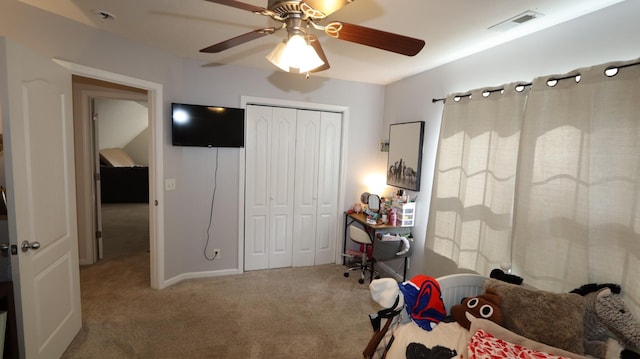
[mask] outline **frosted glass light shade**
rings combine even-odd
[[[266,58],[273,64],[284,71],[294,73],[306,73],[324,64],[324,62],[318,55],[313,47],[309,45],[303,37],[299,35],[293,35],[286,44],[283,42],[279,43],[274,49]]]

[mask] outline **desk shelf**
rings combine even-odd
[[[394,207],[397,212],[397,219],[399,226],[404,227],[413,227],[415,218],[415,202],[411,202],[409,203],[394,203],[393,207]]]

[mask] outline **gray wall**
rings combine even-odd
[[[574,68],[614,60],[623,60],[640,56],[636,34],[640,33],[640,25],[634,17],[640,12],[640,1],[630,0],[601,11],[392,84],[387,87],[312,77],[307,81],[303,77],[283,73],[230,66],[212,67],[123,39],[47,13],[17,1],[0,1],[0,36],[5,36],[46,56],[158,83],[164,85],[164,177],[177,179],[177,190],[165,193],[165,279],[185,274],[222,271],[237,268],[238,232],[238,149],[220,149],[218,181],[212,248],[221,248],[224,254],[219,261],[209,262],[202,255],[211,196],[215,150],[174,147],[170,145],[169,104],[174,101],[239,107],[241,95],[346,106],[350,108],[350,126],[348,134],[346,191],[344,209],[350,207],[360,193],[367,189],[363,179],[371,173],[385,173],[386,156],[379,152],[379,140],[387,136],[389,123],[424,120],[426,124],[422,187],[418,200],[415,257],[410,272],[411,276],[423,272],[421,251],[424,241],[433,169],[442,105],[430,103],[431,98],[444,96],[451,92],[499,84],[515,80],[529,80],[536,76],[567,71]]]
[[[568,72],[577,68],[618,60],[628,60],[640,57],[640,48],[636,35],[640,33],[640,23],[636,20],[640,11],[640,1],[630,0],[600,11],[491,49],[389,85],[386,90],[384,122],[385,129],[391,123],[419,120],[426,120],[425,145],[423,153],[422,186],[417,205],[417,218],[415,231],[416,245],[410,275],[428,273],[433,270],[423,255],[429,203],[443,103],[431,104],[431,98],[443,98],[450,93],[463,92],[476,88],[496,86],[515,81],[531,81],[534,77]]]
[[[376,163],[369,154],[376,150],[380,136],[383,110],[384,90],[382,86],[324,79],[315,77],[309,79],[291,74],[267,72],[261,70],[235,67],[202,67],[199,62],[184,60],[180,69],[182,87],[174,87],[173,99],[178,102],[239,107],[242,96],[263,97],[350,107],[349,132],[347,155],[347,184],[344,208],[351,206],[356,195],[364,190],[357,180]],[[236,268],[238,253],[238,166],[240,149],[219,149],[219,166],[214,217],[214,235],[208,248],[220,248],[223,254],[220,260],[213,263],[207,261],[201,253],[205,242],[211,197],[214,181],[215,149],[166,146],[164,154],[165,160],[165,177],[176,178],[178,190],[165,193],[167,203],[181,203],[181,206],[166,206],[166,237],[179,239],[174,241],[167,240],[166,251],[178,255],[177,261],[167,262],[167,273],[187,273],[225,268]],[[168,120],[164,132],[170,137]]]
[[[0,5],[0,34],[47,57],[58,58],[74,63],[162,84],[164,97],[164,178],[176,178],[177,190],[165,192],[165,280],[185,274],[233,270],[238,267],[238,171],[239,149],[220,149],[216,204],[213,233],[210,248],[221,248],[223,257],[213,262],[206,261],[203,254],[213,181],[213,164],[215,160],[215,150],[177,147],[170,146],[170,102],[179,102],[240,106],[241,95],[345,106],[350,108],[350,123],[347,154],[347,184],[344,208],[350,207],[357,195],[366,189],[359,181],[370,169],[377,167],[377,147],[381,137],[384,94],[384,86],[325,79],[313,77],[307,80],[303,76],[230,66],[214,67],[177,57],[45,12],[16,1],[2,1]]]

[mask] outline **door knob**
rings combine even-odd
[[[0,243],[0,251],[5,252],[9,250],[10,246],[8,243]]]
[[[29,249],[33,249],[36,250],[40,248],[40,243],[36,241],[31,243],[28,241],[26,240],[21,243],[21,248],[23,252],[27,252]]]

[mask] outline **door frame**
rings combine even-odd
[[[248,105],[257,105],[292,108],[303,110],[309,110],[334,112],[342,114],[340,161],[340,171],[338,189],[338,210],[336,216],[336,237],[335,264],[342,264],[342,256],[339,249],[342,248],[343,238],[342,217],[344,212],[339,209],[344,207],[345,200],[347,143],[349,123],[349,107],[345,106],[286,100],[267,98],[248,96],[241,96],[241,108],[246,109]],[[238,273],[244,273],[244,243],[245,237],[244,233],[245,219],[245,151],[244,147],[240,149],[239,164],[239,193],[238,232],[239,236],[238,241]],[[245,118],[245,129],[246,127],[246,116]]]
[[[167,285],[164,276],[165,259],[164,252],[164,193],[160,185],[163,177],[163,146],[164,142],[163,117],[163,85],[161,84],[89,67],[54,58],[54,62],[69,70],[72,74],[123,85],[142,89],[147,91],[147,97],[149,113],[149,124],[152,134],[149,143],[150,147],[149,154],[149,195],[150,257],[150,281],[152,289],[164,289]]]

